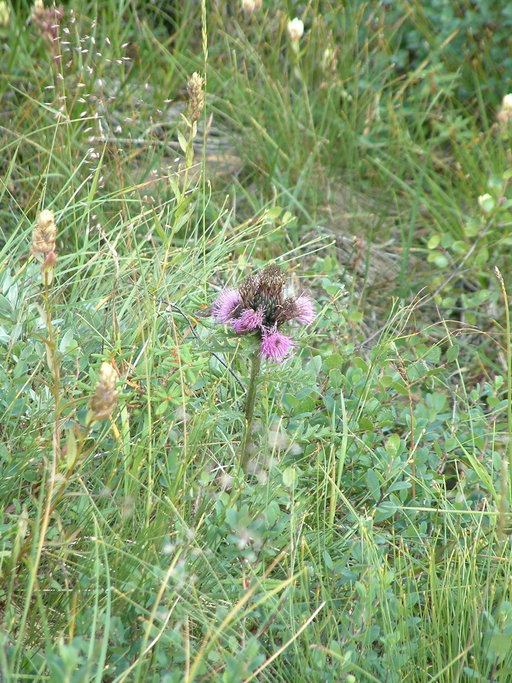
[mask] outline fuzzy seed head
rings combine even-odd
[[[187,111],[189,119],[193,122],[199,119],[204,108],[205,96],[204,90],[205,84],[205,80],[195,71],[190,78],[187,85],[188,103]]]
[[[99,379],[96,385],[94,396],[90,399],[89,407],[91,415],[93,421],[99,421],[108,418],[113,411],[116,405],[119,391],[115,390],[118,376],[116,371],[111,364],[107,362],[103,362],[100,369]]]
[[[33,255],[37,257],[41,255],[45,258],[50,252],[55,252],[56,243],[57,227],[55,221],[53,212],[49,210],[45,209],[39,215],[37,224],[33,230],[31,250]]]

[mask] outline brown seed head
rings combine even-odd
[[[239,292],[242,302],[243,308],[255,308],[257,307],[255,299],[258,288],[259,280],[259,275],[250,275],[243,280],[239,287]]]
[[[294,298],[288,297],[281,304],[276,307],[276,312],[275,316],[277,325],[280,325],[288,321],[293,319],[297,316],[298,312],[297,306]]]
[[[204,90],[205,80],[195,71],[190,78],[187,85],[188,103],[187,112],[188,116],[192,122],[196,121],[199,119],[204,108],[205,96]]]
[[[33,255],[37,257],[41,254],[44,258],[51,252],[55,252],[56,243],[57,227],[55,223],[54,215],[52,211],[45,209],[39,215],[37,224],[33,230],[31,250]]]
[[[259,287],[259,291],[262,296],[275,300],[276,303],[282,303],[282,294],[286,281],[285,275],[279,266],[275,265],[270,265],[265,267],[260,277]]]
[[[119,392],[116,390],[117,374],[111,363],[103,362],[100,369],[99,380],[96,385],[95,394],[90,400],[89,407],[93,421],[97,421],[105,419],[109,417],[113,411],[116,405]]]

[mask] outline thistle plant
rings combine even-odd
[[[213,304],[211,312],[213,318],[217,323],[227,325],[237,335],[252,335],[258,339],[259,347],[253,352],[250,378],[247,394],[245,413],[245,426],[240,465],[246,470],[249,453],[248,448],[253,419],[257,385],[262,359],[273,362],[283,362],[291,353],[296,345],[293,339],[280,331],[281,326],[287,323],[294,322],[300,325],[307,325],[315,319],[314,302],[306,293],[294,296],[286,292],[286,276],[278,265],[269,265],[259,272],[244,279],[238,289],[224,289]]]

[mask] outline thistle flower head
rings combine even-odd
[[[263,358],[278,362],[282,362],[291,352],[295,344],[292,339],[281,333],[275,328],[263,331],[260,353]]]
[[[212,306],[212,316],[216,322],[224,324],[231,320],[237,311],[241,306],[241,296],[238,291],[231,289],[224,289],[221,293]]]
[[[303,294],[298,297],[295,301],[296,314],[293,319],[297,321],[298,323],[306,325],[310,323],[314,320],[315,316],[314,304],[312,299],[307,295]]]
[[[260,272],[245,278],[240,285],[238,290],[229,289],[222,292],[212,306],[212,316],[217,323],[228,323],[236,334],[255,332],[261,338],[261,355],[265,358],[276,361],[281,361],[288,355],[295,344],[290,338],[278,331],[279,326],[287,322],[295,322],[305,326],[315,318],[314,301],[306,293],[296,297],[291,296],[285,297],[286,277],[278,265],[269,265]]]
[[[96,385],[95,392],[89,403],[90,421],[99,421],[108,418],[113,411],[117,403],[118,393],[116,389],[117,377],[117,372],[109,362],[103,362],[100,369],[99,379]]]
[[[56,243],[57,227],[55,223],[54,215],[52,211],[45,209],[40,212],[37,223],[32,234],[32,241],[31,250],[34,256],[40,256],[47,257],[50,252],[55,252]]]
[[[241,313],[240,317],[234,320],[232,324],[234,331],[238,334],[250,332],[262,326],[264,316],[264,312],[262,308],[256,310],[252,309],[246,309]]]
[[[196,121],[199,119],[204,108],[205,94],[204,92],[205,80],[195,71],[190,78],[187,85],[188,103],[187,112],[188,116],[192,122]]]

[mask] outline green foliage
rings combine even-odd
[[[499,93],[504,78],[512,66],[510,51],[512,28],[512,11],[509,3],[504,0],[481,0],[477,2],[470,0],[460,0],[453,2],[446,0],[430,0],[426,2],[407,3],[400,0],[382,2],[386,17],[386,22],[397,27],[396,40],[397,48],[394,58],[395,66],[404,72],[427,69],[436,87],[452,81],[455,91],[466,100],[474,100],[478,95],[495,106],[499,103],[493,99]]]
[[[62,60],[25,14],[13,9],[5,40],[1,93],[0,274],[0,576],[0,679],[64,681],[387,681],[506,681],[512,676],[510,551],[512,388],[510,325],[504,310],[510,281],[510,129],[493,123],[509,58],[510,13],[503,3],[344,3],[315,0],[308,3],[265,3],[251,14],[232,3],[70,4],[65,14]],[[258,391],[247,475],[239,467],[251,344],[212,323],[207,310],[218,290],[272,260],[284,265],[295,287],[309,290],[316,300],[317,320],[297,334],[297,354],[283,365],[264,364]],[[58,261],[50,285],[30,251],[31,233],[41,207],[56,212]],[[109,417],[91,422],[91,403],[103,361],[116,370],[118,395]],[[187,80],[194,70],[207,78],[206,110],[196,126],[182,115]],[[286,26],[295,15],[305,21],[305,34],[293,47]]]

